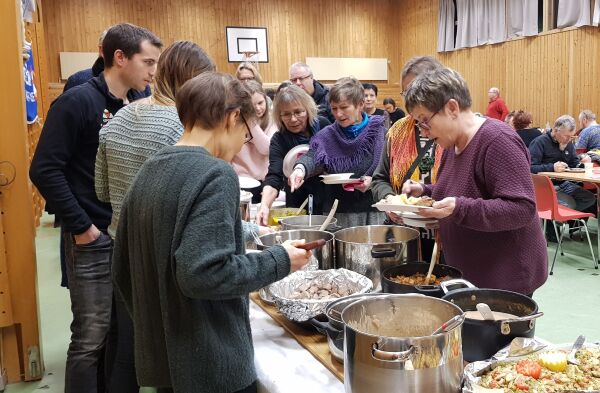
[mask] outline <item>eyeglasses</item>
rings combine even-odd
[[[240,115],[247,129],[247,134],[246,132],[244,143],[246,144],[250,142],[253,138],[250,128],[246,120],[243,115]]]
[[[419,130],[424,131],[430,131],[431,129],[430,123],[431,121],[439,111],[434,114],[427,120],[421,122],[417,121],[416,120],[416,125]]]
[[[296,117],[294,118],[299,119],[303,117],[307,114],[306,110],[296,110],[298,111],[290,112],[286,112],[281,114],[280,116],[282,120],[284,120],[288,121],[292,119],[292,117]]]
[[[301,77],[294,78],[290,78],[290,82],[294,83],[295,84],[299,82],[302,82],[307,79],[312,77],[312,74],[311,74]]]

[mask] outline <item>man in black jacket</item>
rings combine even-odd
[[[563,115],[557,119],[552,130],[534,139],[529,146],[531,158],[531,173],[546,172],[562,172],[570,168],[578,167],[582,163],[591,161],[590,156],[583,156],[581,159],[577,156],[573,141],[575,137],[576,127],[575,120],[570,115]],[[596,202],[596,198],[594,194],[572,181],[555,181],[557,193],[558,202],[563,205],[581,211],[586,211],[594,206]]]
[[[331,112],[329,100],[329,88],[325,86],[320,82],[314,79],[311,68],[305,63],[298,62],[291,65],[289,73],[290,75],[289,81],[301,88],[313,98],[318,108],[318,116],[326,117],[332,124],[335,120]]]
[[[112,300],[112,283],[110,270],[112,249],[112,240],[106,233],[112,213],[110,204],[100,202],[96,196],[94,182],[94,168],[100,128],[108,122],[121,107],[142,96],[138,91],[143,90],[153,79],[162,43],[155,35],[143,28],[124,23],[110,27],[103,41],[105,71],[82,85],[70,89],[54,101],[48,113],[30,169],[30,177],[45,199],[50,208],[59,218],[64,231],[65,249],[73,320],[71,324],[72,335],[67,357],[65,392],[92,393],[104,391],[102,362],[105,342],[110,323]]]

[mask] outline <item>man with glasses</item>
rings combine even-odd
[[[546,172],[562,172],[570,168],[574,168],[585,162],[591,162],[590,157],[586,155],[578,158],[573,141],[575,138],[576,126],[574,118],[568,115],[562,115],[556,120],[552,131],[542,135],[532,141],[529,147],[531,158],[531,173]],[[596,201],[595,195],[574,182],[568,181],[555,181],[557,192],[558,202],[563,205],[581,211],[588,211],[592,212]]]
[[[314,79],[311,68],[306,63],[296,62],[290,67],[289,76],[290,82],[301,88],[312,97],[318,108],[318,115],[325,117],[331,122],[335,120],[331,112],[329,101],[329,88],[325,86],[320,82]]]

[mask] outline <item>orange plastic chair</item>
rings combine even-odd
[[[595,269],[598,269],[598,263],[595,257],[587,226],[584,218],[595,217],[595,214],[581,212],[564,206],[558,203],[557,194],[553,184],[549,177],[535,174],[532,175],[534,185],[538,215],[544,222],[544,234],[547,220],[551,221],[558,240],[558,245],[554,255],[550,273],[552,276],[554,266],[559,248],[561,249],[561,255],[565,255],[562,251],[562,241],[565,231],[562,230],[559,238],[556,223],[557,221],[563,226],[570,220],[578,221],[582,226],[585,231],[593,260]]]

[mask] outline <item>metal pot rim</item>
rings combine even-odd
[[[402,226],[394,225],[367,225],[363,226],[357,226],[345,228],[338,231],[334,235],[335,241],[342,243],[356,245],[373,246],[392,245],[396,245],[405,243],[420,238],[420,235],[418,231],[412,228]],[[409,232],[413,232],[414,238],[410,239],[403,240],[391,242],[376,243],[362,242],[354,242],[345,240],[341,240],[337,235],[341,235],[347,231],[358,228],[376,228],[374,227],[391,228],[402,228],[409,231]]]
[[[358,330],[349,325],[344,319],[344,315],[347,311],[349,307],[361,302],[366,302],[374,300],[369,298],[370,299],[361,299],[356,301],[345,307],[342,313],[342,321],[344,325],[344,329],[348,328],[359,334],[377,339],[383,338],[387,339],[406,340],[417,341],[425,339],[429,339],[432,337],[437,337],[441,335],[447,335],[453,333],[458,328],[462,329],[464,321],[449,331],[439,333],[435,335],[423,336],[404,337],[394,336],[376,335]],[[441,301],[455,308],[461,314],[463,313],[462,309],[456,305],[446,300],[423,295],[421,294],[382,294],[381,299],[405,297],[414,297],[431,299],[431,301]],[[380,300],[379,296],[373,299]]]

